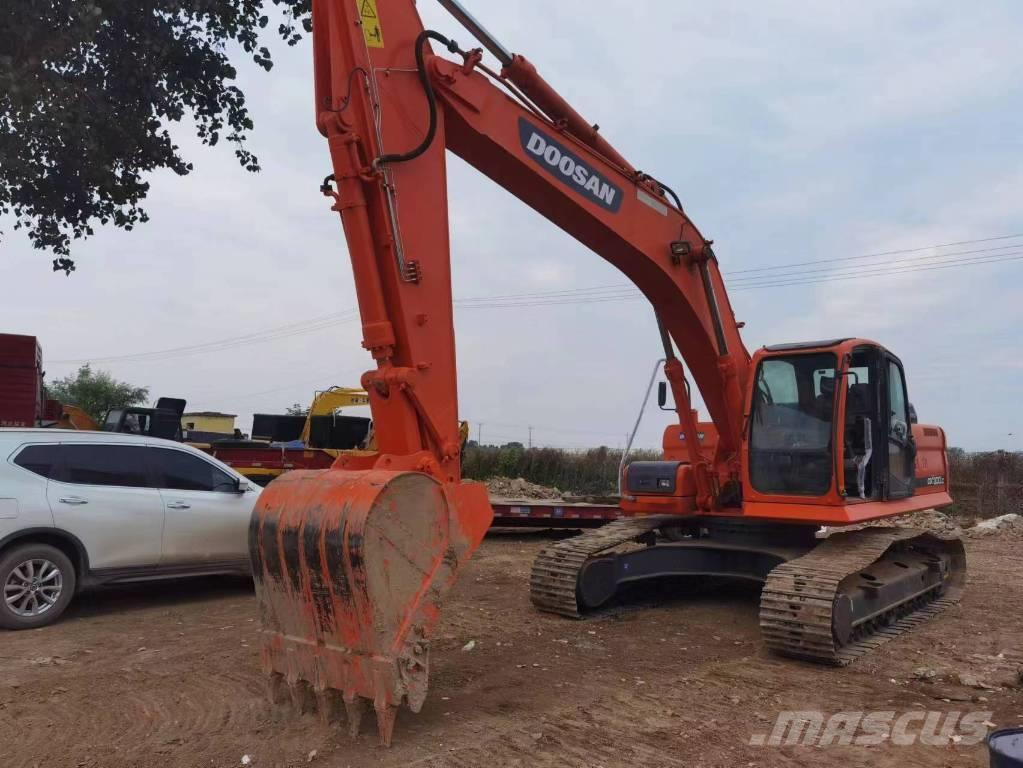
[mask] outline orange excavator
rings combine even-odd
[[[455,0],[439,1],[501,65],[487,66],[482,48],[467,49],[424,26],[409,0],[312,0],[316,126],[327,141],[333,169],[320,188],[340,215],[351,259],[366,348],[376,365],[360,381],[369,396],[379,448],[373,454],[340,456],[329,470],[289,472],[265,489],[253,517],[250,539],[262,625],[262,662],[274,701],[290,699],[300,710],[316,705],[328,720],[344,706],[353,735],[369,701],[375,709],[381,741],[389,744],[398,705],[419,712],[427,695],[430,641],[444,595],[481,540],[493,516],[484,486],[461,480],[445,161],[449,149],[619,269],[650,301],[659,324],[666,376],[678,416],[662,461],[631,463],[623,473],[622,520],[545,548],[533,565],[530,588],[537,609],[574,617],[609,601],[623,584],[677,574],[729,576],[763,582],[760,617],[765,644],[778,653],[828,664],[845,664],[956,601],[966,576],[962,542],[906,528],[870,526],[823,537],[819,528],[851,526],[950,503],[944,432],[915,422],[900,359],[872,340],[847,338],[763,347],[751,356],[744,347],[711,243],[684,213],[679,196],[661,181],[636,169],[523,58],[508,51]],[[711,423],[699,426],[691,404],[692,384],[701,392]],[[701,444],[700,433],[712,428],[716,439]]]

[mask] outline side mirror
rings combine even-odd
[[[909,418],[910,424],[918,424],[918,419],[917,414],[915,408],[912,403],[908,403]]]
[[[658,384],[658,406],[663,409],[667,401],[667,383],[661,380]]]

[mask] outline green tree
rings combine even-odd
[[[107,411],[112,408],[136,406],[143,404],[149,397],[149,387],[138,387],[114,379],[110,373],[101,370],[94,372],[89,364],[85,364],[73,375],[58,379],[47,386],[48,397],[57,399],[66,404],[75,405],[83,409],[98,422],[102,421]]]
[[[149,190],[146,174],[164,168],[184,176],[192,170],[168,131],[168,125],[189,118],[201,142],[211,146],[223,139],[231,143],[240,165],[248,171],[259,171],[258,159],[244,147],[252,123],[228,53],[241,51],[266,70],[273,66],[269,49],[262,44],[263,30],[270,24],[265,5],[285,14],[276,31],[291,46],[310,28],[308,0],[5,0],[0,18],[0,216],[13,219],[14,229],[25,229],[34,247],[54,252],[53,268],[70,274],[75,265],[70,256],[72,241],[93,234],[94,226],[110,224],[128,230],[148,219],[141,205]]]
[[[309,413],[309,407],[295,402],[294,404],[286,408],[286,414],[293,416],[307,416]]]

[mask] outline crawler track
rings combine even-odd
[[[768,577],[761,596],[760,627],[767,647],[780,654],[819,663],[844,666],[886,642],[925,622],[959,600],[965,578],[965,556],[962,541],[904,528],[868,528],[831,536],[807,554],[775,568]],[[885,557],[894,547],[909,548],[946,558],[951,566],[946,578],[875,615],[857,626],[846,644],[842,644],[836,639],[834,610],[838,598],[851,590],[850,579]]]
[[[657,529],[664,522],[678,519],[671,516],[649,516],[618,520],[596,529],[557,543],[543,549],[533,562],[530,580],[530,599],[538,609],[572,618],[580,618],[577,596],[577,585],[580,573],[586,562],[593,556],[630,542]]]
[[[832,535],[805,554],[775,567],[767,576],[760,603],[760,626],[765,645],[776,653],[822,664],[843,666],[926,621],[958,601],[965,581],[966,566],[963,545],[958,538],[946,538],[914,529],[877,527]],[[651,533],[666,523],[678,520],[670,516],[652,516],[620,520],[545,548],[534,561],[530,581],[531,601],[538,609],[572,618],[581,618],[579,584],[585,566],[595,558]],[[900,560],[899,553],[911,553],[928,563],[929,581],[899,594],[890,604],[875,603],[867,614],[851,616],[844,634],[836,629],[835,606],[845,601],[848,605],[865,586],[861,574],[880,564]]]

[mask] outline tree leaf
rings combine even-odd
[[[189,118],[200,141],[216,145],[224,132],[241,146],[253,128],[243,91],[234,84],[237,74],[227,52],[239,45],[266,71],[273,65],[270,47],[260,44],[260,32],[270,23],[264,5],[288,18],[279,28],[280,39],[292,46],[309,28],[310,0],[103,0],[102,5],[94,0],[6,0],[0,23],[0,216],[12,216],[14,230],[26,230],[33,247],[53,252],[53,271],[73,272],[72,242],[90,236],[96,223],[129,230],[149,219],[142,205],[150,189],[147,177],[154,171],[167,168],[182,176],[193,170],[167,132],[167,124]],[[246,151],[236,153],[239,164],[249,172],[259,172],[258,158]]]

